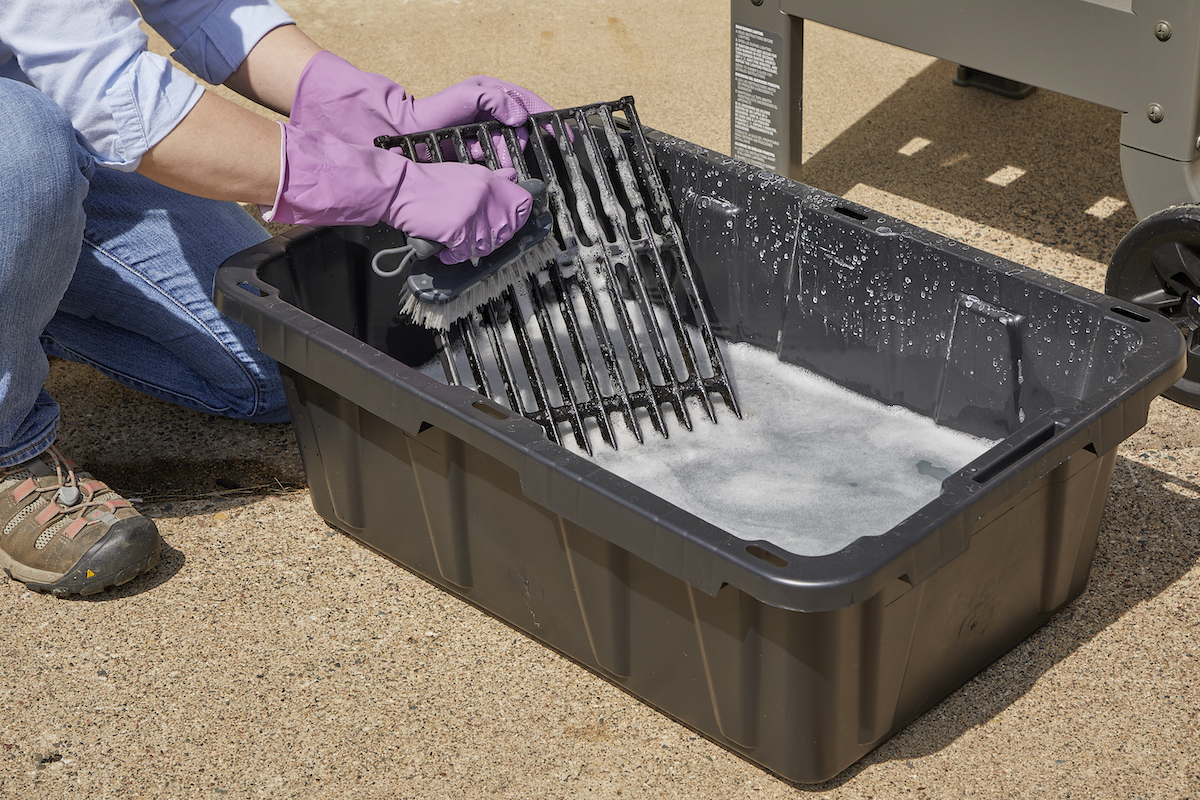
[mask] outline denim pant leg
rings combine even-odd
[[[41,93],[22,83],[0,77],[0,468],[20,463],[41,453],[54,442],[59,418],[58,406],[42,387],[49,367],[38,339],[63,298],[79,257],[85,221],[83,206],[93,162],[78,146],[67,114]]]
[[[121,382],[165,400],[208,413],[262,422],[284,422],[288,415],[276,364],[257,350],[253,331],[222,316],[211,301],[215,270],[225,258],[264,239],[267,234],[239,205],[205,200],[170,190],[139,175],[98,167],[76,141],[68,116],[43,94],[19,82],[0,78],[0,297],[0,467],[20,463],[48,448],[56,434],[60,409],[43,388],[48,369],[45,353],[86,363]]]
[[[253,331],[219,313],[212,301],[215,271],[226,258],[267,238],[267,232],[238,204],[206,200],[169,189],[138,174],[96,168],[84,206],[87,218],[82,251],[73,277],[53,319],[46,326],[41,343],[48,354],[91,365],[117,381],[155,397],[205,413],[260,422],[286,422],[289,417],[276,363],[258,351]]]

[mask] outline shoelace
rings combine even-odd
[[[38,498],[24,507],[6,525],[0,535],[7,535],[31,514],[36,513],[39,524],[47,526],[40,534],[35,544],[36,549],[42,549],[61,531],[71,538],[90,523],[105,521],[111,523],[118,521],[112,511],[129,504],[101,482],[95,480],[86,472],[82,474],[85,479],[81,482],[72,462],[52,445],[42,456],[49,456],[55,469],[57,484],[49,486],[38,486],[34,473],[28,468],[18,469],[4,476],[2,482],[7,483],[16,479],[23,482],[13,490],[18,502],[31,494],[38,494]],[[84,515],[88,508],[106,507],[106,513]]]

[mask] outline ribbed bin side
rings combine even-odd
[[[1003,439],[1040,416],[1081,404],[1088,408],[1123,383],[1132,381],[1176,343],[1163,342],[1161,322],[1098,294],[1033,271],[834,196],[667,137],[657,154],[719,335],[729,341],[747,342],[777,353],[780,361],[809,369],[869,398],[909,408],[952,429],[991,439]]]
[[[909,721],[936,703],[1050,619],[1085,589],[1116,455],[1116,449],[1099,457],[1086,448],[1036,482],[1004,509],[981,520],[968,550],[950,567],[922,582],[924,595],[896,716],[900,720]]]

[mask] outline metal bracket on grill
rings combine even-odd
[[[643,418],[662,436],[669,436],[663,409],[668,406],[678,423],[691,430],[690,397],[715,424],[714,393],[740,418],[740,414],[671,206],[631,97],[620,100],[533,115],[521,132],[490,121],[423,134],[377,138],[378,147],[400,147],[407,156],[424,160],[469,160],[470,145],[478,141],[488,167],[500,166],[497,148],[504,148],[522,180],[534,176],[546,182],[560,253],[554,265],[504,293],[437,338],[447,382],[461,386],[465,375],[479,391],[543,426],[552,441],[562,443],[562,427],[568,427],[578,448],[590,454],[589,428],[596,430],[608,445],[618,447],[610,417],[617,415],[640,444]]]

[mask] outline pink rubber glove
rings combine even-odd
[[[273,208],[262,210],[266,221],[315,225],[373,225],[382,221],[404,232],[441,243],[447,247],[438,254],[443,263],[451,264],[486,255],[512,237],[528,219],[533,197],[515,183],[516,171],[511,169],[490,170],[481,165],[456,163],[421,164],[384,149],[347,143],[325,131],[304,129],[280,123],[283,135],[281,177]]]
[[[400,86],[382,75],[363,72],[328,50],[312,57],[301,74],[289,118],[297,126],[328,131],[349,142],[371,144],[378,135],[410,134],[470,123],[496,120],[510,127],[522,126],[530,115],[550,111],[552,107],[531,91],[505,81],[484,76],[473,77],[426,98],[413,98]],[[494,134],[495,149],[503,167],[512,166],[500,134]],[[483,159],[483,150],[478,142],[470,142],[470,153],[473,159]],[[518,129],[517,133],[521,148],[525,147],[527,132]]]

